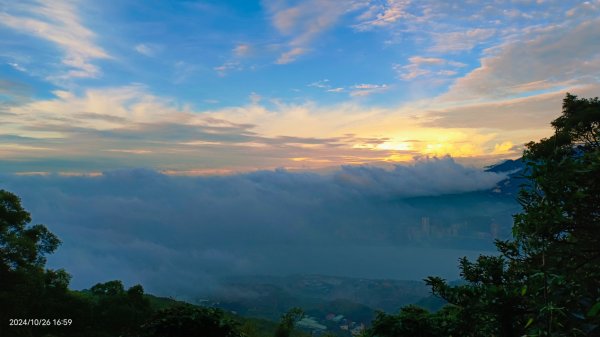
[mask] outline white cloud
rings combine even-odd
[[[529,31],[518,39],[514,39],[496,48],[489,50],[481,60],[481,66],[455,82],[447,94],[442,96],[442,100],[487,100],[545,90],[559,90],[566,91],[568,88],[587,83],[597,83],[600,72],[600,51],[599,44],[591,42],[600,40],[600,19],[595,19],[582,22],[575,26],[557,25]]]
[[[380,93],[388,90],[389,86],[386,84],[358,84],[351,87],[350,96],[356,97],[367,96],[373,94]]]
[[[249,56],[252,52],[252,45],[243,43],[241,44],[237,44],[231,51],[232,54],[230,58],[222,64],[213,68],[217,72],[218,76],[223,77],[229,73],[233,71],[241,71],[247,68],[245,66],[242,62],[244,58]]]
[[[565,15],[571,19],[579,17],[588,17],[592,18],[598,15],[598,12],[600,12],[600,0],[593,0],[591,1],[584,1],[578,4],[570,9],[566,11]]]
[[[0,12],[0,23],[15,30],[53,42],[63,50],[65,55],[62,61],[69,71],[50,79],[62,80],[72,78],[96,77],[100,75],[100,69],[89,61],[95,59],[110,58],[108,54],[94,43],[95,34],[83,25],[75,7],[79,2],[65,1],[40,1],[36,3],[19,4],[18,9],[22,11],[20,15],[10,13],[10,6],[8,12]]]
[[[239,63],[241,62],[233,61],[228,61],[221,65],[213,68],[218,74],[220,76],[224,76],[231,71],[236,70],[243,70],[243,66]]]
[[[296,47],[286,52],[282,53],[278,59],[276,61],[277,64],[286,64],[294,62],[297,58],[299,56],[305,54],[309,50],[305,48]]]
[[[394,23],[399,20],[413,17],[414,16],[407,12],[407,8],[410,3],[408,0],[388,0],[379,4],[369,6],[367,10],[358,17],[359,23],[354,26],[357,30],[362,31],[373,29],[373,28],[386,26]]]
[[[17,63],[13,63],[15,62],[11,63],[8,63],[10,66],[17,70],[22,72],[26,72],[27,70],[26,68],[21,65]]]
[[[477,28],[464,31],[441,33],[433,33],[432,37],[434,45],[429,50],[436,52],[452,52],[468,50],[472,49],[477,45],[489,39],[494,36],[496,32],[494,29],[486,28]]]
[[[418,77],[429,75],[433,72],[430,70],[421,68],[419,64],[414,63],[410,63],[405,65],[398,64],[394,64],[392,67],[398,74],[399,77],[404,80],[412,80]]]
[[[336,176],[336,180],[360,190],[366,194],[377,194],[401,196],[413,196],[440,195],[452,191],[457,193],[490,188],[506,177],[505,175],[493,174],[475,169],[462,166],[449,157],[441,158],[424,158],[416,161],[410,165],[398,165],[392,170],[386,170],[381,168],[361,166],[355,167],[350,166],[344,167]]]
[[[328,83],[330,81],[327,79],[323,79],[309,84],[306,86],[313,87],[327,89],[331,87]]]
[[[234,55],[237,57],[243,57],[249,55],[252,50],[252,48],[250,44],[246,44],[242,43],[243,44],[238,44],[233,50]]]
[[[445,108],[429,108],[429,117],[423,119],[423,125],[430,127],[439,127],[486,128],[501,129],[504,133],[513,131],[530,130],[518,137],[524,142],[551,134],[549,122],[559,116],[561,103],[567,90],[558,89],[547,93],[532,95],[533,96],[508,99],[498,99],[488,102],[468,102],[469,97],[463,97],[467,102],[458,101],[458,105]],[[595,97],[600,89],[600,84],[596,84],[575,86],[568,89],[571,93],[584,97]],[[512,143],[518,143],[513,138]]]
[[[437,74],[441,76],[453,76],[457,74],[457,71],[451,70],[441,70],[436,73]]]
[[[288,38],[285,44],[286,51],[282,52],[275,62],[278,64],[285,64],[293,62],[301,55],[305,54],[311,50],[310,45],[320,34],[329,29],[352,7],[352,3],[332,0],[309,0],[300,2],[292,5],[285,1],[280,1],[270,0],[265,2],[267,9],[271,12],[272,18],[272,24],[280,34]]]
[[[421,77],[433,77],[431,76],[446,77],[453,76],[457,74],[456,68],[467,66],[463,63],[436,57],[430,57],[414,56],[409,58],[409,63],[404,65],[398,64],[394,64],[392,67],[397,73],[400,78],[404,80],[412,80]]]
[[[306,86],[322,89],[326,92],[335,93],[340,93],[345,91],[346,89],[343,87],[332,87],[328,79],[323,79],[325,80],[320,80],[309,84]]]
[[[161,49],[159,46],[152,44],[144,43],[140,43],[135,46],[134,49],[139,53],[146,56],[151,57],[155,56],[157,52]]]
[[[422,65],[420,64],[433,65],[442,65],[448,62],[444,59],[440,58],[430,57],[414,56],[409,58],[410,63],[417,64]]]

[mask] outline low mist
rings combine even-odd
[[[146,169],[111,171],[98,176],[26,176],[0,175],[0,186],[21,196],[25,208],[31,212],[35,223],[43,223],[64,242],[49,259],[49,268],[64,268],[73,275],[72,287],[87,288],[96,283],[119,278],[127,284],[141,283],[150,292],[162,295],[188,298],[200,296],[216,287],[221,277],[233,275],[256,275],[321,274],[370,278],[420,279],[429,275],[438,275],[451,279],[458,277],[457,259],[462,256],[476,256],[481,253],[493,251],[493,239],[508,237],[513,214],[520,210],[513,197],[493,192],[494,187],[508,176],[463,166],[448,158],[425,159],[389,170],[367,166],[348,166],[327,174],[273,170],[223,176],[206,176],[192,177],[170,176]]]

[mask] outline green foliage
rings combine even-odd
[[[532,335],[549,336],[600,334],[598,317],[586,315],[600,299],[600,289],[597,282],[600,276],[600,100],[596,99],[580,99],[568,93],[563,102],[563,114],[551,123],[555,130],[554,135],[537,143],[529,143],[524,154],[530,170],[530,187],[522,191],[519,199],[525,211],[515,217],[514,231],[515,241],[513,248],[508,251],[514,259],[518,259],[527,269],[528,300],[533,320],[527,329]]]
[[[206,308],[189,305],[181,305],[161,310],[154,314],[152,318],[141,326],[141,330],[137,336],[142,337],[172,337],[187,336],[192,337],[196,336],[201,337],[243,337],[238,324],[225,316],[222,310],[215,308]]]
[[[404,336],[425,337],[434,336],[430,313],[424,309],[410,305],[402,308],[400,312],[397,316],[391,315],[387,315],[380,311],[373,323],[372,330],[373,336]]]
[[[449,305],[434,313],[431,313],[425,309],[411,305],[403,307],[397,315],[389,315],[380,311],[372,324],[372,327],[364,333],[365,337],[425,337],[448,336],[461,336],[458,332],[459,315],[460,311],[456,306]]]
[[[300,308],[294,307],[289,310],[282,316],[279,324],[275,332],[274,337],[290,337],[295,327],[296,323],[297,323],[304,318],[304,311]]]
[[[104,322],[101,330],[108,336],[131,333],[137,330],[139,326],[147,320],[152,313],[152,311],[149,300],[144,297],[144,291],[141,285],[137,285],[133,286],[126,291],[121,281],[114,281],[105,282],[94,285],[90,290],[92,304],[92,316],[93,320],[90,324],[95,325],[99,322]]]
[[[466,284],[452,288],[439,278],[431,277],[426,280],[434,292],[459,308],[463,317],[458,320],[470,318],[472,328],[462,326],[460,334],[467,336],[591,336],[600,334],[598,313],[600,268],[600,104],[599,99],[580,99],[568,93],[563,102],[562,115],[552,122],[555,132],[551,137],[527,144],[523,158],[527,163],[528,184],[522,188],[518,199],[524,211],[514,217],[513,240],[496,242],[500,256],[481,256],[475,263],[462,258],[460,265],[461,274]]]
[[[443,298],[455,306],[456,322],[454,328],[460,336],[521,336],[521,315],[526,310],[520,292],[520,286],[521,274],[518,268],[515,268],[500,256],[480,256],[475,263],[465,258],[460,259],[461,276],[468,283],[457,286],[450,286],[442,279],[438,277],[430,277],[425,280],[427,284],[431,286],[433,293]]]
[[[0,275],[3,276],[10,272],[44,267],[45,261],[45,255],[54,252],[60,243],[59,239],[44,226],[39,224],[31,226],[27,226],[31,220],[30,214],[22,208],[20,200],[16,195],[4,190],[0,190]]]
[[[43,225],[36,225],[30,226],[31,218],[29,213],[23,209],[20,199],[15,195],[4,190],[0,190],[0,322],[0,335],[32,335],[31,327],[9,332],[8,319],[15,318],[39,317],[46,313],[53,315],[44,317],[55,317],[53,312],[49,310],[58,298],[67,293],[67,288],[70,276],[63,270],[45,270],[45,256],[53,252],[60,243],[57,237],[53,234]]]

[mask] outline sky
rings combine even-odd
[[[567,91],[584,97],[597,96],[600,89],[600,1],[505,0],[483,1],[333,0],[195,1],[0,1],[0,173],[27,173],[96,174],[108,170],[143,167],[169,174],[195,175],[246,172],[265,169],[316,170],[355,164],[382,165],[411,162],[417,158],[450,155],[458,161],[479,166],[519,156],[526,142],[550,135],[549,122],[560,114],[561,101]]]
[[[61,248],[47,260],[50,268],[64,268],[72,274],[75,289],[114,279],[143,284],[149,292],[171,296],[192,296],[224,275],[312,273],[374,278],[419,279],[433,274],[458,279],[457,258],[493,252],[493,238],[510,238],[512,215],[520,210],[514,197],[494,192],[507,175],[483,171],[483,166],[520,156],[525,143],[551,135],[550,122],[561,114],[561,101],[567,92],[584,97],[596,97],[600,91],[600,1],[541,0],[445,1],[372,0],[106,1],[76,0],[0,1],[0,188],[19,194],[34,223],[43,223],[63,240]]]

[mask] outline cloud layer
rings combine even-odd
[[[471,255],[491,247],[490,225],[498,222],[502,229],[498,234],[507,235],[510,217],[516,206],[514,201],[485,193],[505,176],[464,167],[449,158],[423,160],[411,166],[400,166],[388,171],[372,167],[344,167],[330,174],[292,173],[284,170],[256,172],[238,175],[201,177],[176,177],[138,169],[106,172],[98,176],[1,176],[1,186],[20,195],[26,208],[32,212],[35,221],[47,224],[65,243],[50,260],[51,265],[63,267],[74,274],[74,287],[87,287],[96,282],[117,278],[129,283],[140,282],[151,291],[174,296],[195,296],[201,287],[224,275],[253,274],[322,273],[366,277],[420,278],[431,273],[456,277],[455,260],[463,254]]]

